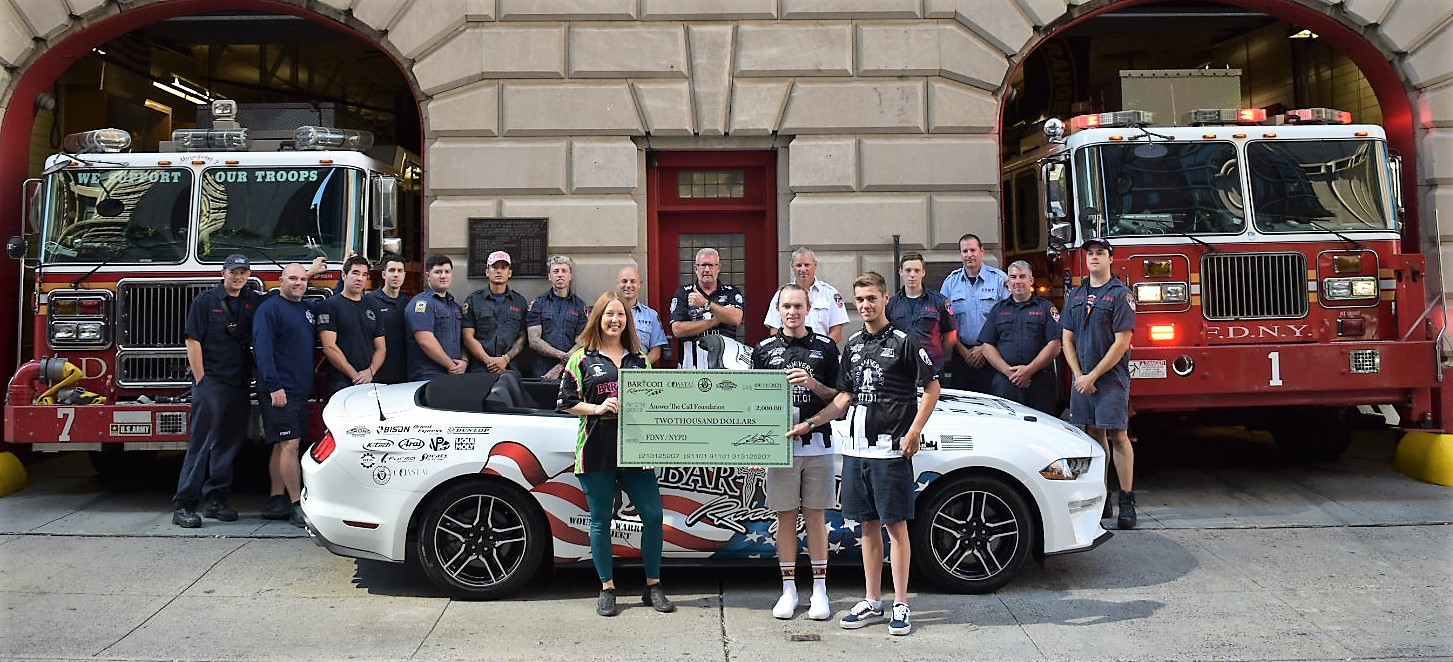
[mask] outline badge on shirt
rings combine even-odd
[[[330,324],[330,315],[327,313],[321,313],[318,315],[317,324]]]
[[[376,317],[374,311],[371,309],[367,309],[365,313],[366,318],[371,321],[376,321]]]
[[[1060,312],[1058,308],[1052,306],[1050,310],[1050,314],[1053,319],[1058,322],[1060,319]]]
[[[427,301],[421,300],[416,303],[414,308],[416,313],[423,313],[427,311],[428,306]]]
[[[845,306],[843,296],[839,293],[834,293],[834,300],[838,308],[844,308]]]

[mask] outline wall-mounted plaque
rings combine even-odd
[[[547,277],[545,262],[548,255],[548,218],[468,218],[468,277],[472,279],[486,279],[487,258],[493,251],[504,250],[512,257],[513,277]]]

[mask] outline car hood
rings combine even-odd
[[[1103,457],[1103,450],[1096,441],[1079,428],[1051,415],[1000,397],[974,392],[945,389],[941,394],[934,413],[924,430],[924,441],[930,443],[937,441],[938,449],[949,450],[956,446],[972,448],[974,439],[1039,446],[1046,456],[1065,457],[1072,456]]]

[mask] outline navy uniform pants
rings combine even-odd
[[[230,492],[235,461],[248,426],[249,402],[247,386],[233,386],[205,377],[193,389],[191,415],[190,438],[180,474],[174,502],[176,506],[195,507],[201,498],[226,498]]]

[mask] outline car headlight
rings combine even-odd
[[[1073,480],[1089,471],[1091,464],[1091,457],[1078,457],[1076,458],[1062,458],[1056,460],[1039,471],[1044,478],[1051,480]]]
[[[55,323],[52,327],[52,339],[67,341],[76,339],[77,331],[77,324],[73,323]]]
[[[76,331],[75,336],[78,341],[89,341],[96,342],[101,340],[103,333],[103,324],[99,322],[84,322],[76,325]]]
[[[1188,289],[1185,283],[1177,282],[1173,283],[1137,283],[1135,290],[1137,303],[1184,303],[1188,301]]]
[[[1325,299],[1335,300],[1371,299],[1378,296],[1378,283],[1376,278],[1371,276],[1361,276],[1346,278],[1328,278],[1323,281],[1323,295]]]

